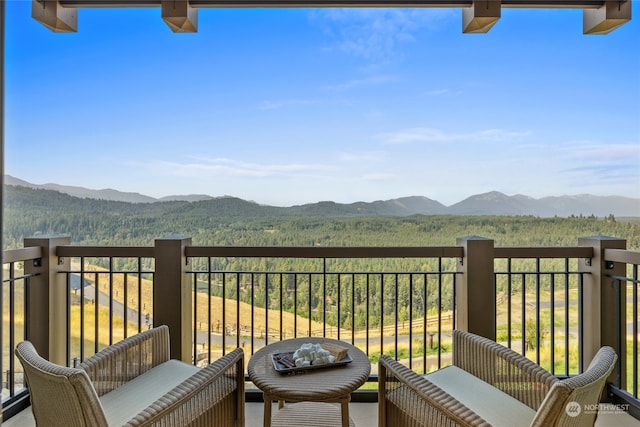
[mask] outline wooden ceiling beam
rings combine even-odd
[[[197,8],[204,8],[324,8],[353,8],[360,7],[401,8],[456,7],[463,9],[463,33],[485,33],[491,29],[501,16],[501,8],[583,8],[583,34],[607,34],[627,22],[631,19],[631,0],[451,0],[447,1],[439,0],[32,0],[32,17],[52,30],[58,32],[77,32],[77,8],[134,7],[160,7],[163,19],[174,32],[197,32]]]

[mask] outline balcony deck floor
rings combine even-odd
[[[350,403],[350,414],[356,426],[369,427],[377,426],[377,403]],[[596,427],[640,427],[640,421],[626,414],[601,414],[596,423]],[[263,427],[263,403],[248,402],[245,409],[246,423],[246,427]],[[30,410],[28,409],[2,424],[3,426],[10,427],[31,427],[36,425]],[[277,405],[274,404],[273,411],[277,411]]]

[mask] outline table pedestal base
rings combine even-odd
[[[303,402],[299,403],[288,403],[281,409],[274,412],[272,418],[271,427],[334,427],[342,425],[342,413],[340,404],[321,403],[313,402]],[[354,423],[349,417],[349,427],[355,427]]]

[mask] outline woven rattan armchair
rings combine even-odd
[[[242,349],[236,349],[203,369],[177,360],[169,360],[169,329],[165,326],[160,326],[125,339],[102,350],[86,360],[77,368],[64,367],[51,363],[39,356],[31,342],[23,341],[16,348],[16,354],[23,366],[32,405],[32,409],[37,425],[66,427],[139,426],[244,426],[244,354]]]
[[[452,365],[426,375],[420,375],[387,356],[379,358],[379,427],[472,426],[581,426],[594,425],[597,413],[597,407],[606,379],[614,368],[617,356],[611,347],[602,347],[584,373],[564,380],[558,379],[528,359],[498,343],[466,332],[453,331],[453,356]]]

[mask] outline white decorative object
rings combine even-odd
[[[327,350],[323,349],[320,344],[304,343],[299,349],[294,352],[293,357],[296,367],[304,367],[314,365],[321,365],[335,362],[335,357]]]

